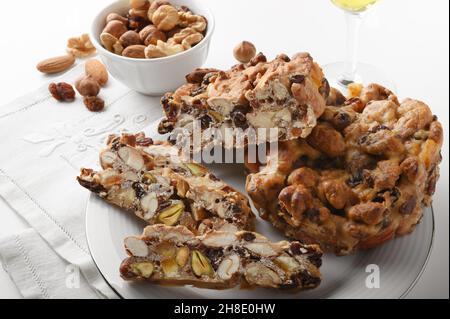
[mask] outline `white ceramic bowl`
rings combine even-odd
[[[102,10],[95,18],[91,28],[91,39],[98,52],[100,57],[113,77],[128,87],[143,94],[156,96],[174,90],[185,82],[185,76],[194,69],[203,65],[208,55],[210,42],[215,26],[215,21],[211,11],[207,8],[202,0],[171,0],[170,2],[175,5],[184,5],[188,7],[196,14],[204,16],[208,21],[208,27],[206,36],[201,42],[191,49],[170,57],[154,59],[140,59],[126,58],[112,53],[103,48],[100,41],[100,35],[105,25],[105,21],[108,14],[115,12],[125,15],[129,9],[129,0],[119,0]]]

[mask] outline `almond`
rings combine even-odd
[[[88,60],[85,64],[85,71],[86,75],[90,76],[96,80],[99,84],[101,86],[105,86],[108,81],[109,78],[107,70],[103,63],[96,59],[90,59],[92,60]]]
[[[39,63],[38,62],[37,69],[41,72],[47,74],[52,74],[61,72],[67,70],[75,63],[75,59],[74,56],[70,55],[63,55],[65,56],[61,56],[48,59],[44,60]]]

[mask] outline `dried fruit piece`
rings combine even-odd
[[[85,96],[83,100],[84,104],[90,112],[100,112],[104,110],[105,104],[104,100],[102,98],[95,96]]]
[[[192,259],[191,264],[194,274],[198,277],[207,276],[211,276],[214,272],[212,267],[209,261],[200,251],[196,250],[192,252]]]
[[[49,86],[49,91],[53,97],[54,98],[59,101],[64,102],[71,102],[75,100],[75,92],[73,88],[70,84],[63,82],[59,82],[61,83],[51,83]]]
[[[38,62],[37,69],[41,72],[47,74],[52,74],[62,72],[67,70],[75,63],[75,59],[74,56],[70,55],[63,55],[65,56],[60,56],[44,60],[39,63]]]
[[[180,218],[185,208],[183,202],[179,202],[172,205],[168,208],[164,210],[160,213],[158,218],[160,222],[168,226],[172,226],[176,224]]]

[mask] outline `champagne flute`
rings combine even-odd
[[[358,63],[358,46],[360,29],[366,11],[379,0],[331,0],[333,4],[342,9],[345,13],[347,24],[347,41],[345,62],[340,62],[332,63],[324,66],[324,70],[331,84],[346,90],[349,85],[355,83],[364,83],[362,84],[376,83],[380,84],[396,92],[396,86],[385,73],[377,67],[363,63]]]

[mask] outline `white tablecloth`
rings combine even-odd
[[[0,134],[3,138],[0,154],[0,196],[34,229],[0,241],[0,254],[5,267],[25,297],[43,298],[56,297],[64,298],[105,297],[116,297],[113,292],[102,278],[91,258],[85,236],[85,209],[88,192],[77,184],[76,177],[81,167],[98,167],[98,153],[104,147],[107,136],[112,133],[118,133],[126,129],[133,132],[139,132],[150,123],[161,117],[158,99],[146,97],[133,92],[112,80],[100,94],[106,99],[106,111],[99,113],[91,113],[84,106],[80,97],[73,103],[59,103],[50,96],[46,85],[40,89],[6,106],[0,108]],[[72,83],[83,71],[82,66],[78,66],[57,80]],[[80,280],[70,285],[65,282],[77,281],[76,274],[79,268]]]

